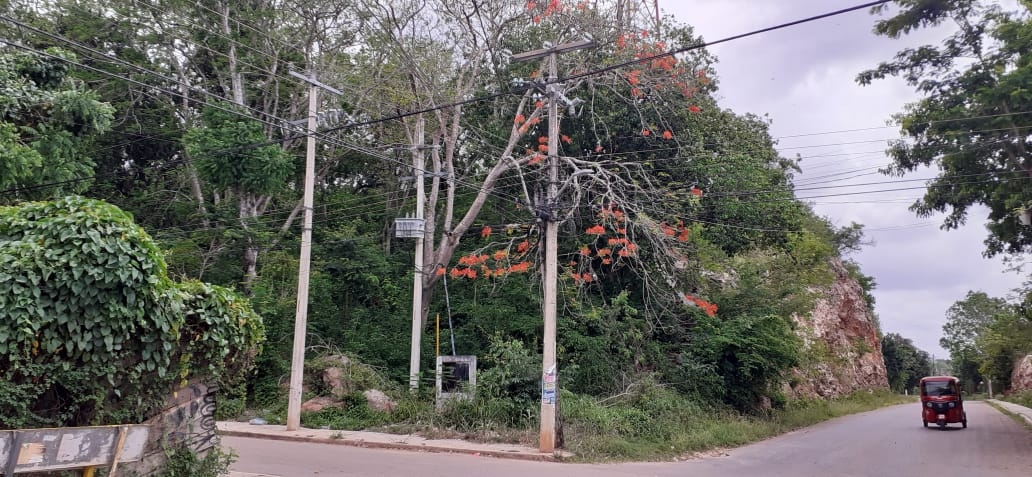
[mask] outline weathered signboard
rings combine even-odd
[[[116,462],[129,462],[141,459],[150,433],[149,427],[144,425],[110,426],[13,430],[0,432],[0,469],[5,477],[20,473],[74,469],[96,466],[110,466]]]

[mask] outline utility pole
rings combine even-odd
[[[322,88],[337,95],[343,95],[340,91],[319,82],[313,76],[306,76],[290,70],[290,75],[309,83],[309,110],[307,126],[308,132],[306,151],[305,177],[303,196],[303,217],[296,312],[292,355],[287,420],[287,431],[297,430],[300,426],[300,412],[307,324],[308,294],[310,271],[314,193],[317,114],[318,103],[317,98],[318,89]]]
[[[558,184],[558,152],[559,126],[558,103],[561,92],[558,86],[557,54],[587,48],[594,46],[593,42],[584,40],[519,54],[513,56],[513,61],[521,61],[549,56],[549,74],[547,92],[549,104],[548,165],[549,169],[544,221],[545,241],[545,262],[542,268],[543,276],[543,318],[544,324],[542,378],[542,393],[540,413],[539,452],[550,453],[555,451],[556,428],[556,406],[558,398],[558,373],[556,355],[557,287],[557,252],[558,222],[557,218]]]
[[[424,250],[425,228],[422,233],[416,236],[414,268],[411,341],[409,386],[412,391],[418,390],[420,365],[421,340],[423,327],[422,306],[422,295],[425,269],[424,260]],[[424,138],[425,120],[421,113],[417,118],[415,129],[416,144],[413,150],[414,177],[416,188],[416,219],[420,222],[424,222],[425,195],[424,191],[425,165],[424,148],[425,142]]]

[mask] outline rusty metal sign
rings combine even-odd
[[[144,425],[32,429],[0,431],[0,469],[5,477],[20,473],[74,469],[96,466],[114,466],[119,463],[139,460],[143,455],[150,433],[149,427]]]

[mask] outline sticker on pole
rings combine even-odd
[[[543,374],[542,383],[542,389],[541,393],[542,399],[542,403],[552,405],[556,404],[557,388],[557,374],[555,366],[552,366],[548,371]]]

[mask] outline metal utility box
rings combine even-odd
[[[472,400],[475,396],[477,365],[477,357],[470,355],[465,356],[438,356],[436,363],[436,391],[437,405],[439,406],[451,399],[463,399]]]

